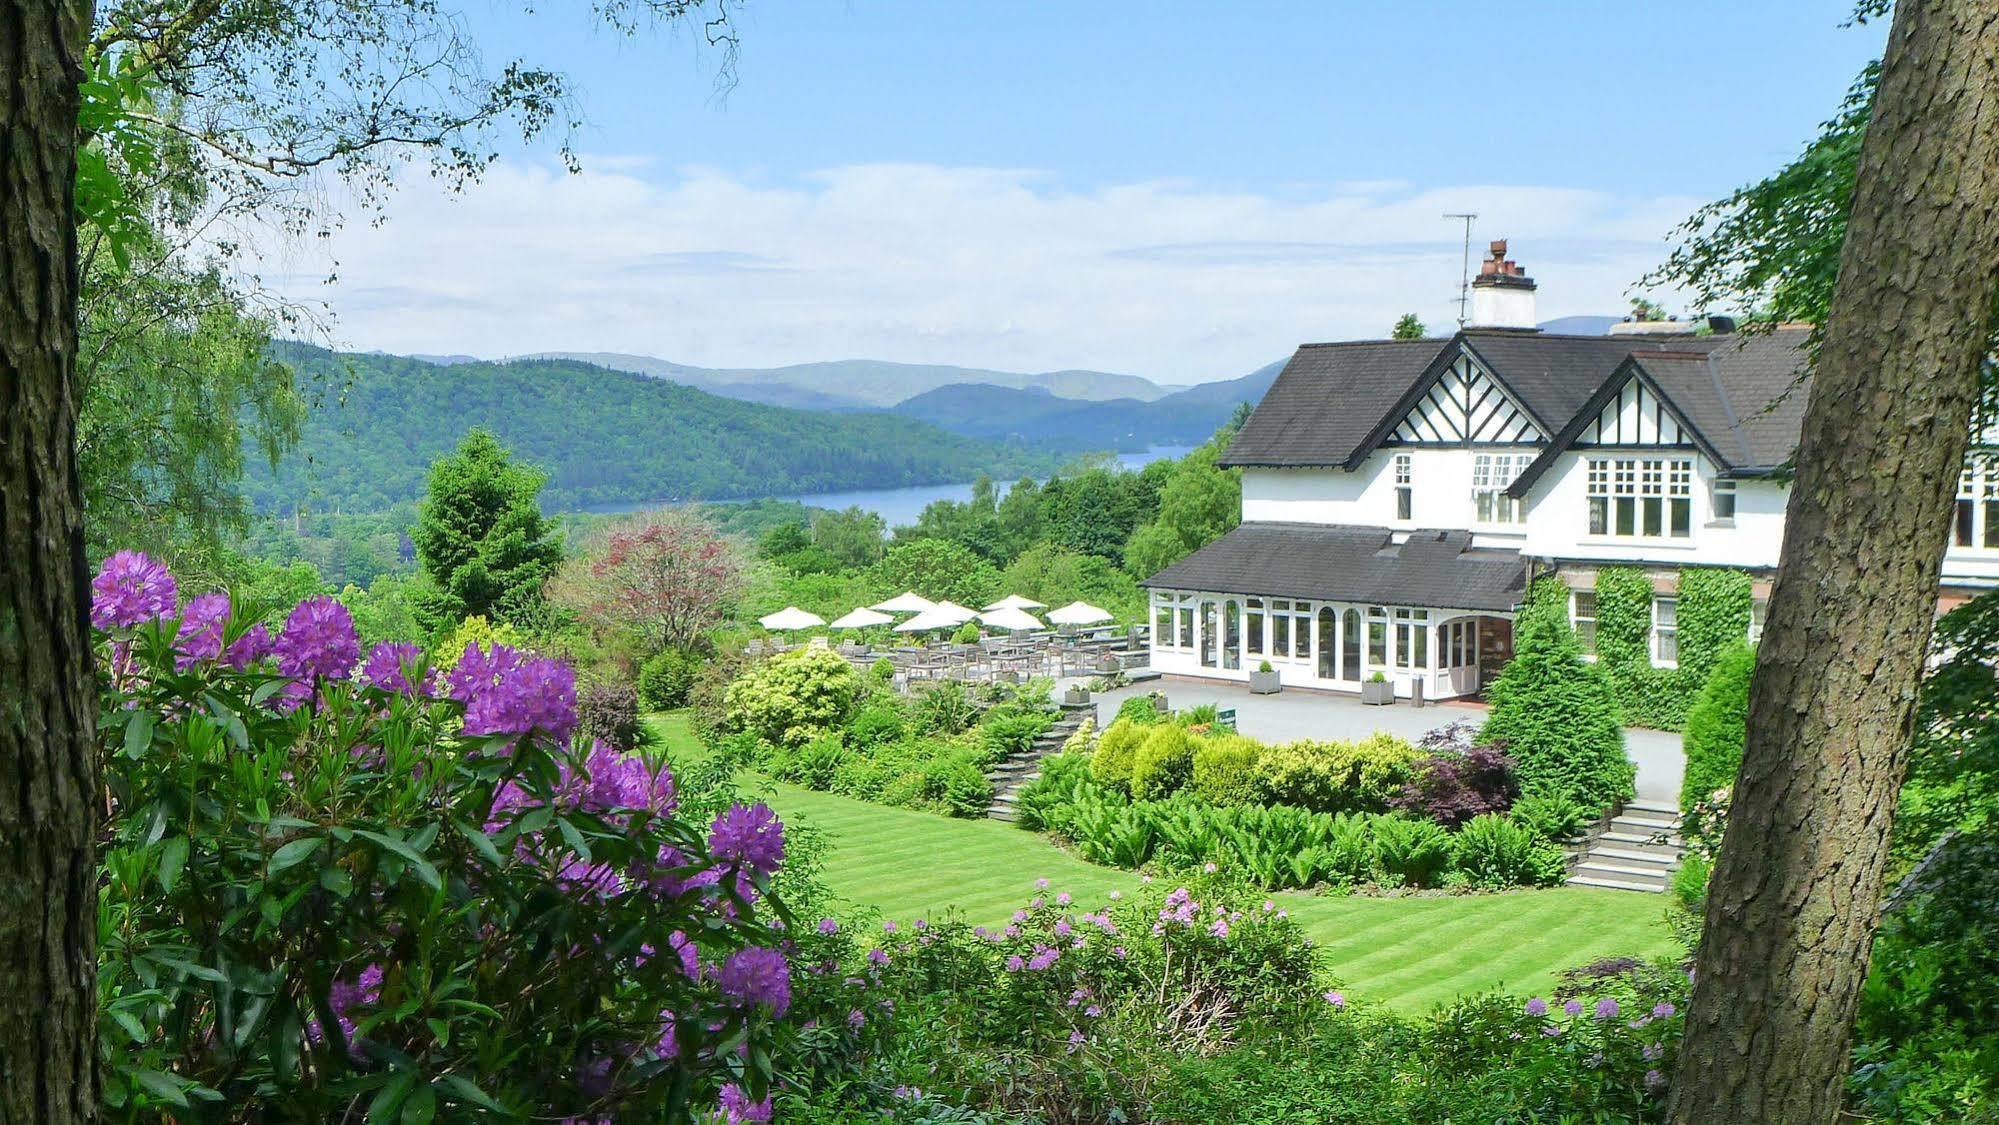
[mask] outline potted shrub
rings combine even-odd
[[[1065,692],[1062,703],[1067,706],[1084,706],[1090,703],[1091,695],[1089,688],[1081,684],[1077,684],[1069,687]]]
[[[1375,671],[1370,678],[1361,685],[1361,694],[1362,702],[1367,705],[1388,705],[1393,703],[1395,698],[1393,686],[1381,671]]]
[[[1273,694],[1279,692],[1281,687],[1279,675],[1268,660],[1263,660],[1258,668],[1250,673],[1249,680],[1250,691],[1255,694]]]

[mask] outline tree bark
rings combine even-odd
[[[1939,577],[1999,280],[1999,7],[1987,0],[1902,0],[1897,9],[1857,176],[1839,278],[1816,358],[1780,564],[1751,693],[1747,746],[1709,900],[1669,1119],[1679,1122],[1832,1122],[1841,1109],[1852,1022],[1876,927],[1887,842],[1910,742],[1915,699],[1936,609]]]
[[[0,0],[0,975],[0,1125],[60,1125],[97,1120],[95,953],[96,908],[94,712],[79,483],[74,460],[77,272],[73,205],[81,64],[78,52],[89,27],[89,3],[60,0]]]

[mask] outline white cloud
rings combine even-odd
[[[788,188],[761,185],[714,169],[661,170],[642,158],[594,158],[581,176],[527,164],[502,165],[461,197],[414,182],[393,199],[386,223],[350,225],[310,251],[289,250],[264,278],[292,296],[332,304],[335,343],[358,348],[494,356],[551,350],[630,351],[706,366],[756,366],[857,357],[1033,370],[1078,367],[1125,371],[1177,383],[1232,377],[1288,352],[1295,342],[1381,335],[1403,311],[1417,311],[1435,330],[1451,324],[1462,252],[1447,211],[1479,211],[1474,256],[1488,237],[1510,237],[1513,253],[1540,283],[1540,316],[1622,312],[1626,288],[1664,255],[1664,234],[1700,201],[1545,187],[1354,182],[1266,195],[1155,181],[1070,192],[1040,171],[912,165],[859,165],[825,169]],[[339,282],[319,284],[334,259]]]

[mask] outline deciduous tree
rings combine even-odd
[[[1876,925],[1888,839],[1909,746],[1916,693],[1935,615],[1940,566],[1999,292],[1999,12],[1976,0],[1905,0],[1897,8],[1859,158],[1832,297],[1816,354],[1779,570],[1752,684],[1746,749],[1708,902],[1694,993],[1668,1111],[1672,1121],[1830,1122],[1840,1115],[1853,1019]]]
[[[587,554],[569,562],[551,589],[557,600],[600,629],[625,632],[637,639],[645,654],[697,647],[707,630],[719,623],[743,592],[744,564],[740,550],[701,517],[681,508],[639,514],[610,528]]]

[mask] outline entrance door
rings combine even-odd
[[[1339,614],[1333,608],[1323,607],[1318,612],[1318,672],[1320,679],[1337,679],[1337,656],[1340,646],[1337,642]]]
[[[1219,668],[1219,621],[1216,602],[1208,599],[1199,603],[1200,637],[1200,662],[1203,667],[1212,669]]]
[[[1340,678],[1349,682],[1358,682],[1361,677],[1361,634],[1362,626],[1361,615],[1357,609],[1349,608],[1342,614],[1341,641],[1341,657]]]
[[[1235,600],[1228,600],[1223,607],[1222,656],[1222,665],[1224,669],[1233,670],[1239,669],[1241,662],[1241,614],[1240,603]]]

